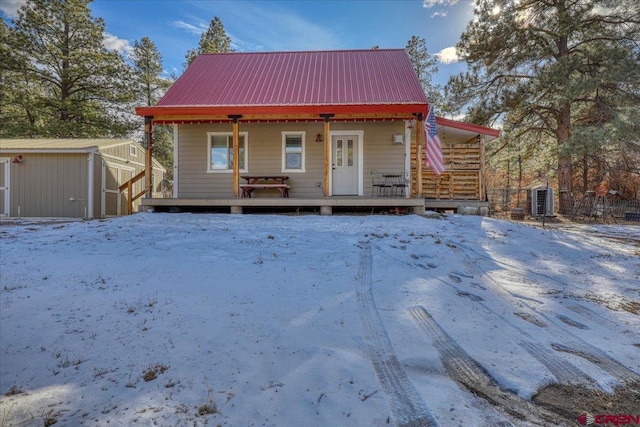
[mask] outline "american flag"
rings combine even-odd
[[[430,106],[429,112],[425,124],[426,147],[425,154],[424,164],[432,169],[436,175],[440,175],[445,169],[440,141],[438,135],[438,131],[433,106]]]

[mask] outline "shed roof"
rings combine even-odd
[[[66,139],[51,138],[47,139],[0,139],[0,153],[30,153],[49,154],[53,153],[57,154],[66,153],[99,153],[101,150],[126,144],[134,144],[138,148],[142,150],[144,149],[140,144],[131,139]],[[159,163],[157,159],[153,158],[154,167],[166,173],[166,168]]]
[[[225,111],[229,114],[246,113],[268,113],[327,112],[391,111],[393,106],[404,106],[403,111],[425,111],[428,103],[427,99],[407,54],[403,49],[377,49],[367,50],[201,54],[187,69],[155,107],[137,107],[138,115],[213,113]]]
[[[11,150],[32,151],[48,152],[49,151],[54,152],[62,151],[89,152],[120,145],[134,143],[132,139],[65,139],[50,138],[46,139],[4,139],[0,140],[0,150],[5,151]]]

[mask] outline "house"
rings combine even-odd
[[[187,207],[226,206],[233,212],[242,212],[243,208],[259,206],[318,207],[322,213],[329,214],[334,207],[392,207],[425,212],[425,196],[448,200],[458,196],[477,201],[483,200],[482,155],[485,138],[498,136],[496,130],[438,118],[443,140],[454,145],[445,157],[453,171],[438,179],[418,161],[424,141],[424,124],[429,104],[407,54],[401,49],[333,51],[201,54],[155,106],[136,108],[136,114],[145,117],[147,140],[152,148],[153,124],[171,124],[174,128],[174,182],[172,199],[143,199],[141,205],[158,209]],[[380,191],[379,176],[386,176],[393,191]],[[459,182],[465,187],[463,191],[453,188]],[[266,182],[259,177],[275,179]]]
[[[46,217],[101,218],[126,214],[126,202],[127,190],[121,192],[118,187],[145,168],[145,150],[139,143],[127,139],[3,139],[0,142],[0,215],[10,217]],[[160,188],[166,170],[153,158],[153,193],[161,198]],[[133,192],[142,192],[141,182],[132,187]]]

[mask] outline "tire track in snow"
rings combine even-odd
[[[489,324],[498,321],[502,323],[500,330],[505,339],[510,342],[515,342],[519,345],[546,368],[556,379],[560,384],[595,386],[594,380],[572,364],[558,356],[547,347],[543,345],[526,332],[507,320],[504,316],[491,309],[481,297],[469,297],[470,294],[459,286],[433,276],[430,280],[436,280],[455,291],[460,296],[472,302],[460,302],[460,304],[474,304],[484,309],[475,312]],[[513,314],[541,328],[546,328],[547,324],[529,313],[516,312]],[[425,269],[423,265],[409,263],[393,258],[409,266]],[[464,273],[456,272],[456,275],[472,279],[475,276]],[[541,349],[546,347],[546,351]]]
[[[462,253],[464,263],[468,266],[471,271],[477,271],[482,276],[486,277],[486,285],[493,291],[511,301],[517,300],[520,307],[520,313],[525,316],[532,324],[545,324],[545,329],[554,339],[551,345],[554,350],[578,356],[588,361],[615,378],[622,384],[634,384],[640,381],[640,375],[593,345],[581,339],[571,332],[557,325],[550,317],[539,311],[524,300],[501,286],[499,282],[494,279],[476,262],[472,261],[469,252],[485,258],[474,249],[462,244],[457,245],[450,245],[455,248],[451,251]],[[533,271],[523,270],[528,273],[537,274]],[[465,251],[459,250],[464,247]]]
[[[398,426],[405,427],[426,427],[437,426],[436,422],[398,361],[376,307],[372,292],[372,252],[371,247],[368,243],[362,245],[358,267],[355,297],[357,311],[359,315],[365,341],[370,355],[375,373],[381,386],[390,399],[391,410]]]
[[[473,359],[441,328],[423,306],[416,306],[408,308],[408,313],[422,332],[434,342],[434,346],[438,352],[442,363],[450,377],[473,393],[480,396],[521,421],[529,422],[540,425],[548,425],[552,423],[559,425],[563,421],[554,414],[534,405],[511,392],[504,389],[497,383],[481,365]]]
[[[577,385],[582,386],[586,385],[591,387],[596,386],[595,381],[572,364],[558,357],[547,348],[538,343],[539,342],[527,341],[521,341],[517,343],[521,347],[551,372],[560,384],[569,385]]]
[[[594,322],[599,324],[604,327],[613,331],[616,331],[622,334],[626,334],[630,332],[629,328],[624,328],[619,324],[608,319],[596,313],[592,310],[588,308],[576,303],[577,304],[566,305],[566,308]]]

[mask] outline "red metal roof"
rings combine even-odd
[[[248,53],[202,54],[194,61],[158,103],[156,107],[250,107],[337,106],[421,104],[426,106],[428,102],[407,54],[403,49]]]
[[[436,123],[441,126],[453,128],[462,130],[474,133],[486,135],[491,137],[496,138],[500,136],[500,130],[474,124],[438,117],[436,117]]]

